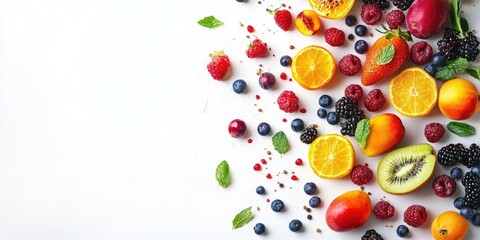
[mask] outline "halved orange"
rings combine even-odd
[[[342,18],[348,14],[352,8],[355,2],[355,0],[309,0],[309,2],[312,8],[322,17],[330,19],[338,19]]]
[[[350,141],[345,137],[338,134],[327,134],[318,137],[312,142],[309,151],[309,160],[310,166],[316,175],[322,178],[333,179],[344,177],[350,173],[354,164],[354,149]]]
[[[438,95],[436,80],[420,67],[411,67],[406,69],[396,76],[390,81],[389,91],[390,101],[394,108],[401,114],[408,117],[419,117],[427,115],[431,112],[437,103]]]
[[[336,63],[334,58],[332,54],[326,49],[320,46],[312,45],[313,46],[308,46],[300,50],[294,57],[292,61],[291,69],[293,78],[304,88],[310,90],[314,90],[319,89],[323,87],[330,82],[334,75],[336,70]]]

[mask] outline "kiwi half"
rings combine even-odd
[[[417,144],[393,150],[384,156],[379,163],[377,170],[377,181],[382,189],[388,193],[397,194],[405,194],[416,190],[423,186],[431,177],[435,168],[436,160],[435,152],[432,146],[428,144]]]

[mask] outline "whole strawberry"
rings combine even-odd
[[[248,47],[247,51],[246,49],[246,54],[248,58],[255,58],[262,57],[266,56],[266,55],[268,51],[267,44],[258,39],[255,39]]]
[[[292,24],[293,20],[290,11],[286,10],[287,9],[282,10],[278,10],[278,9],[273,10],[267,9],[268,12],[274,15],[274,18],[275,22],[282,30],[287,31],[289,30]]]
[[[230,61],[227,55],[222,51],[214,51],[214,53],[209,55],[212,59],[210,63],[206,66],[208,71],[215,80],[223,80],[230,67]]]

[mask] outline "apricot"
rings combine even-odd
[[[304,10],[298,14],[295,20],[295,25],[300,33],[307,36],[311,36],[317,33],[321,28],[322,24],[320,18],[316,12],[312,10]]]
[[[333,230],[339,232],[343,232],[355,229],[360,227],[364,225],[368,220],[370,216],[371,212],[371,202],[369,196],[364,192],[360,190],[352,190],[344,193],[333,200],[328,207],[326,211],[326,221],[328,226]]]
[[[431,228],[431,233],[435,240],[459,240],[464,238],[468,231],[468,223],[465,218],[458,213],[453,211],[445,211],[436,217],[432,223]]]
[[[402,122],[400,118],[394,114],[390,113],[386,113],[377,115],[370,119],[370,132],[367,138],[365,148],[361,149],[364,154],[370,157],[374,157],[386,152],[391,149],[401,141],[405,133],[405,129]]]
[[[475,85],[469,81],[464,79],[457,78],[455,79],[449,80],[442,85],[439,92],[438,105],[441,112],[447,117],[451,119],[458,120],[464,120],[469,118],[474,115],[480,107],[479,93]]]

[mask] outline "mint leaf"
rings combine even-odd
[[[468,61],[464,58],[457,58],[446,65],[446,66],[439,68],[435,76],[436,79],[444,81],[449,80],[455,77],[455,75],[465,72],[465,71],[469,66]]]
[[[365,148],[366,146],[366,141],[368,136],[370,132],[370,124],[368,119],[361,119],[357,124],[357,126],[355,132],[355,137],[358,142],[362,148]]]
[[[480,80],[480,67],[474,66],[470,66],[470,67],[466,69],[466,72],[471,76],[479,80]]]
[[[384,47],[383,47],[380,53],[377,57],[376,60],[378,64],[382,65],[387,64],[391,62],[395,54],[395,49],[393,45],[391,43]]]
[[[284,154],[288,149],[289,148],[289,144],[286,136],[284,132],[282,131],[278,131],[272,138],[272,142],[274,146],[275,150],[277,150],[280,154]]]
[[[235,229],[239,228],[243,226],[248,223],[248,222],[254,218],[254,216],[251,210],[252,207],[250,206],[238,213],[234,218],[232,222],[232,228]]]
[[[215,28],[220,26],[223,25],[223,22],[217,19],[213,16],[208,16],[198,21],[198,24],[204,27],[209,28]]]
[[[470,125],[465,123],[457,122],[451,121],[453,122],[448,123],[447,125],[447,129],[451,132],[461,137],[465,137],[470,136],[475,134],[475,129],[474,127]]]
[[[224,160],[217,166],[216,171],[216,179],[220,186],[224,188],[229,184],[230,180],[230,175],[229,166],[226,160]]]

